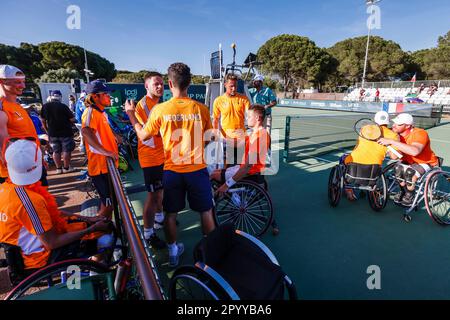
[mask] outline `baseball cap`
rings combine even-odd
[[[36,182],[41,178],[42,172],[42,154],[40,149],[35,142],[27,140],[21,139],[10,144],[7,148],[5,154],[5,158],[7,165],[8,173],[9,177],[14,184],[22,186],[32,184]],[[37,158],[36,155],[36,150],[37,152]]]
[[[0,65],[0,79],[23,79],[25,78],[25,74],[19,68],[9,65]]]
[[[99,80],[94,80],[86,85],[86,92],[87,94],[104,93],[113,92],[115,91],[111,89],[104,84],[105,83]]]
[[[254,81],[264,81],[264,77],[261,75],[256,75],[253,80]]]
[[[402,113],[397,116],[397,117],[392,120],[395,124],[400,125],[404,124],[408,125],[412,125],[414,124],[414,120],[412,116],[410,114],[406,113]]]
[[[389,123],[389,114],[385,111],[380,111],[376,113],[374,117],[374,122],[378,124],[379,125],[388,125]]]
[[[51,96],[62,96],[62,94],[60,90],[55,90],[51,91]]]

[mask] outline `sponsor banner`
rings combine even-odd
[[[403,103],[373,102],[336,101],[328,100],[321,101],[315,100],[280,99],[278,105],[278,106],[307,108],[329,110],[343,111],[375,113],[382,110],[386,111],[391,114],[396,114],[406,112],[416,116],[431,117],[432,105],[428,104],[413,104]]]
[[[146,94],[146,90],[143,83],[141,84],[128,84],[108,83],[107,85],[116,91],[112,93],[112,107],[118,107],[124,105],[127,99],[132,99],[138,101]],[[205,85],[191,85],[188,90],[189,97],[193,99],[202,103],[205,103],[206,87]],[[166,84],[164,87],[164,94],[160,102],[168,101],[172,96],[168,86]]]

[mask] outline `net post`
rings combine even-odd
[[[284,143],[283,160],[286,164],[288,162],[289,150],[290,131],[291,116],[287,116],[286,118],[285,133]]]

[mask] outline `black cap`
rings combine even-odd
[[[114,92],[115,91],[111,89],[104,84],[105,83],[99,80],[94,80],[86,85],[86,89],[85,90],[87,94],[104,93]]]

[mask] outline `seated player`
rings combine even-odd
[[[251,180],[266,189],[266,182],[263,174],[266,164],[266,157],[270,148],[271,139],[269,134],[263,126],[266,112],[264,106],[256,104],[250,106],[247,116],[247,126],[252,129],[252,133],[245,138],[245,149],[241,164],[230,167],[226,169],[219,169],[212,172],[210,178],[222,184],[216,192],[220,194],[224,193],[237,182],[242,179]],[[279,228],[274,218],[272,222],[273,234],[276,235],[279,233]]]
[[[394,120],[393,131],[400,135],[400,141],[390,139],[386,137],[379,140],[379,143],[385,146],[391,146],[397,149],[404,154],[402,161],[395,169],[396,176],[401,187],[401,191],[394,197],[394,201],[408,207],[413,204],[414,196],[415,184],[418,179],[435,166],[439,165],[439,160],[431,148],[428,133],[423,129],[414,127],[414,118],[409,113],[401,113]]]
[[[58,208],[55,199],[41,184],[40,180],[42,169],[41,152],[36,142],[24,138],[10,143],[7,147],[4,156],[10,177],[0,187],[0,243],[11,246],[20,247],[20,253],[23,260],[23,268],[26,272],[41,268],[51,263],[78,257],[92,256],[98,253],[98,246],[109,247],[113,244],[113,237],[103,232],[111,232],[111,223],[100,217],[89,218],[61,212]],[[97,260],[105,258],[98,256]]]
[[[373,170],[374,166],[378,165],[380,168],[387,153],[391,159],[397,159],[397,157],[388,150],[386,146],[381,145],[374,141],[367,140],[359,136],[356,146],[350,154],[344,156],[343,160],[346,165],[353,163],[361,165],[367,165],[368,170]],[[389,114],[384,111],[378,111],[374,117],[374,122],[378,124],[382,129],[383,137],[398,141],[399,139],[398,135],[387,127],[389,123]],[[353,201],[357,199],[357,198],[352,189],[346,187],[345,192],[348,200]],[[371,172],[368,172],[369,177]]]

